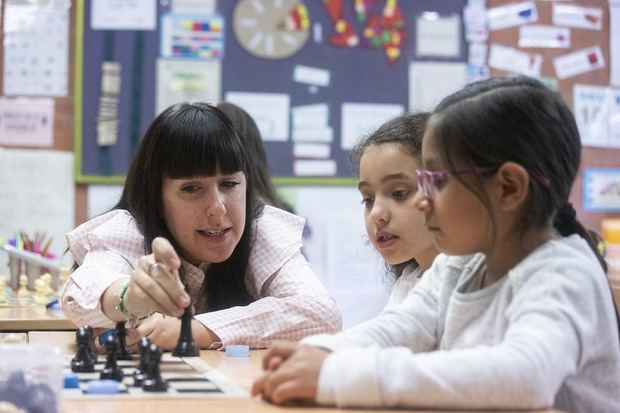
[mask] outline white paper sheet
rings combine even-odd
[[[294,167],[294,172],[295,176],[335,176],[337,172],[337,165],[335,160],[295,160],[293,165]]]
[[[319,104],[306,105],[293,107],[291,110],[293,127],[296,128],[308,129],[317,128],[328,126],[329,116],[329,107],[327,103],[317,103]]]
[[[53,2],[48,2],[46,6],[15,0],[6,0],[5,5],[4,23],[3,90],[5,95],[10,96],[20,95],[25,96],[44,96],[63,97],[68,95],[68,55],[69,33],[69,12],[70,2],[66,0],[60,0]]]
[[[343,103],[341,109],[341,148],[347,150],[352,149],[359,140],[361,138],[373,132],[386,121],[404,113],[405,109],[402,105],[396,104],[351,103]]]
[[[179,102],[190,101],[188,102],[200,101],[212,103],[218,103],[221,99],[221,61],[176,60],[158,59],[157,64],[157,86],[156,113],[159,113],[171,105]]]
[[[468,59],[468,63],[477,66],[483,66],[487,64],[487,60],[488,46],[486,43],[470,43],[469,46]]]
[[[424,110],[429,111],[433,110],[439,101],[448,95],[462,88],[467,82],[467,69],[466,64],[458,62],[411,62],[409,68],[409,111]]]
[[[87,188],[87,215],[89,220],[112,209],[116,204],[120,198],[123,188],[121,185],[89,185]]]
[[[614,86],[620,86],[620,2],[616,5],[611,5],[609,9],[610,17],[610,84]]]
[[[290,96],[286,94],[268,93],[256,93],[232,91],[226,93],[225,100],[238,105],[248,112],[252,117],[256,123],[261,133],[263,140],[268,141],[278,141],[283,142],[289,140],[289,118]]]
[[[531,1],[524,2],[495,7],[487,10],[488,26],[490,30],[498,30],[516,26],[528,23],[532,23],[538,20],[538,16],[536,4]]]
[[[326,87],[330,85],[330,77],[331,73],[329,70],[313,67],[301,65],[296,65],[294,69],[293,80],[296,82],[308,84],[317,86]]]
[[[292,132],[292,140],[295,142],[317,142],[330,143],[334,141],[333,132],[333,128],[328,126],[322,127],[314,127],[310,128],[298,127],[293,127]]]
[[[156,12],[157,2],[152,0],[92,0],[90,22],[92,30],[155,30],[156,26]]]
[[[0,236],[6,240],[20,230],[33,235],[36,231],[44,231],[53,238],[50,249],[57,257],[61,257],[66,249],[65,234],[74,228],[75,183],[73,178],[74,166],[73,152],[33,149],[9,149],[0,147],[0,219]],[[6,254],[0,254],[0,275],[6,272]],[[71,264],[71,258],[67,256],[65,261]]]
[[[547,48],[569,48],[571,43],[571,33],[568,28],[542,25],[529,25],[525,26],[521,26],[519,32],[519,47],[524,48],[528,47]]]
[[[296,143],[293,147],[293,156],[297,158],[306,158],[325,159],[331,157],[331,146],[326,144]]]
[[[216,10],[216,0],[172,0],[171,5],[171,11],[175,13],[194,14],[214,14]]]
[[[464,8],[463,13],[463,17],[465,29],[465,35],[467,42],[476,43],[486,42],[488,39],[488,31],[485,1],[481,0],[482,1],[470,1]]]
[[[585,7],[569,4],[561,4],[553,3],[552,10],[552,20],[554,25],[596,30],[602,30],[603,16],[603,12],[601,8],[591,7]]]
[[[540,77],[543,58],[540,54],[529,53],[523,52],[517,49],[504,46],[497,44],[492,44],[490,48],[489,57],[489,66],[498,69],[507,71],[511,73],[516,73],[534,77]]]
[[[576,84],[573,89],[573,111],[580,133],[582,145],[600,147],[620,148],[620,89],[598,86]]]
[[[605,67],[605,62],[603,52],[599,46],[595,46],[577,51],[569,54],[557,57],[553,62],[556,74],[559,79],[564,79]]]
[[[343,327],[348,327],[375,316],[384,308],[390,285],[386,282],[385,267],[380,255],[369,244],[364,225],[361,197],[356,187],[283,187],[279,192],[294,206],[297,214],[306,218],[307,235],[304,239],[304,253],[315,271],[336,301],[343,317]],[[326,208],[325,199],[329,200],[330,207]]]
[[[603,212],[607,212],[611,211],[616,212],[620,212],[620,168],[585,168],[583,175],[583,205],[585,210]]]
[[[190,15],[166,14],[162,16],[160,29],[161,37],[160,53],[162,57],[171,58],[200,59],[209,59],[220,60],[224,58],[225,31],[225,22],[223,17],[218,15],[208,15],[200,14]],[[200,29],[193,29],[197,24]]]
[[[11,99],[0,97],[0,145],[32,146],[51,147],[53,143],[54,117],[54,99],[46,98],[33,99],[27,98]]]
[[[420,56],[430,56],[453,57],[458,56],[460,51],[461,21],[460,17],[456,15],[447,17],[439,17],[436,19],[425,18],[424,12],[416,21],[416,54]]]

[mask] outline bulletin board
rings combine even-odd
[[[607,0],[582,0],[578,2],[551,2],[543,0],[533,1],[537,9],[538,19],[534,24],[541,25],[553,25],[552,8],[554,4],[571,4],[583,7],[597,8],[602,10],[601,23],[601,30],[571,27],[570,48],[527,48],[519,47],[519,27],[513,27],[490,32],[488,41],[489,45],[495,43],[514,48],[529,53],[541,54],[543,58],[541,77],[557,84],[558,91],[562,94],[571,109],[573,108],[573,88],[575,84],[594,85],[606,87],[610,84],[609,25],[609,9]],[[576,210],[580,219],[587,227],[597,229],[603,216],[611,216],[619,214],[588,211],[583,208],[583,183],[584,169],[594,167],[618,167],[620,163],[620,149],[584,146],[582,152],[581,169],[574,184],[570,199]],[[599,69],[583,73],[563,79],[558,78],[553,64],[554,58],[587,48],[598,45],[603,53],[605,66]],[[516,3],[510,0],[487,0],[487,8],[491,8]],[[504,70],[491,69],[491,76],[508,75]]]
[[[308,12],[311,34],[303,47],[296,53],[284,59],[272,60],[255,57],[241,47],[233,31],[232,17],[238,1],[220,0],[217,4],[217,13],[224,17],[225,29],[224,57],[222,61],[221,100],[230,91],[285,94],[290,96],[290,108],[327,102],[329,109],[329,125],[333,130],[333,140],[330,144],[331,154],[337,165],[336,174],[330,177],[296,177],[293,168],[293,143],[291,139],[280,142],[265,141],[270,170],[276,184],[340,184],[353,182],[347,151],[340,148],[341,106],[344,102],[400,104],[404,110],[408,109],[409,62],[423,60],[462,62],[466,61],[466,46],[462,35],[458,56],[443,59],[415,56],[415,20],[422,12],[435,11],[441,16],[461,15],[466,0],[437,1],[433,0],[398,0],[406,26],[406,35],[401,57],[391,63],[382,49],[372,49],[361,47],[337,47],[329,44],[329,37],[334,34],[334,27],[323,1],[302,0]],[[142,135],[155,116],[156,62],[160,52],[160,23],[153,31],[129,31],[92,30],[90,23],[90,1],[76,1],[75,122],[76,180],[83,183],[121,183]],[[102,62],[107,59],[120,62],[122,70],[118,115],[118,128],[117,141],[113,146],[99,146],[96,141],[97,114],[101,89]],[[293,73],[298,65],[316,67],[329,71],[330,77],[329,86],[312,89],[307,85],[293,81]],[[342,12],[356,33],[361,34],[365,24],[355,20],[354,0],[345,0]],[[169,12],[169,2],[158,2],[158,18]],[[387,0],[376,1],[374,12],[380,12]],[[314,30],[320,30],[322,41],[315,41]]]

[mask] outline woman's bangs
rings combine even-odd
[[[241,147],[238,137],[231,133],[212,133],[205,136],[204,131],[193,131],[193,133],[171,133],[167,139],[169,146],[168,150],[163,150],[161,155],[169,159],[161,163],[165,166],[164,175],[174,179],[179,179],[203,176],[214,176],[219,168],[221,174],[231,174],[241,171],[246,173],[246,157]]]

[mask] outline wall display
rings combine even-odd
[[[87,183],[121,183],[142,135],[164,102],[168,103],[177,96],[189,98],[207,96],[210,101],[241,97],[252,109],[264,136],[270,170],[277,183],[339,184],[353,182],[349,160],[350,136],[343,144],[343,108],[353,104],[408,109],[408,70],[410,62],[430,60],[428,56],[418,55],[415,49],[415,20],[425,12],[434,12],[441,17],[460,19],[466,0],[439,2],[432,0],[321,1],[297,0],[227,0],[217,2],[216,13],[211,21],[221,23],[221,30],[202,30],[201,36],[219,35],[222,54],[206,56],[195,53],[186,58],[186,62],[217,63],[210,74],[221,73],[218,86],[211,75],[198,78],[184,69],[183,61],[170,52],[169,41],[182,42],[183,18],[189,16],[196,22],[200,20],[200,14],[175,14],[168,2],[157,2],[157,27],[153,30],[96,30],[89,23],[91,2],[76,2],[76,85],[75,90],[76,180]],[[116,140],[105,139],[106,146],[97,143],[98,130],[101,126],[102,68],[104,62],[115,62],[120,68],[120,93],[114,108],[114,121],[105,128],[106,137],[114,133]],[[467,59],[464,41],[460,35],[457,55],[441,58],[447,62],[463,62]],[[176,66],[172,83],[165,85],[162,67]],[[304,122],[305,114],[319,115],[319,123]],[[324,145],[319,152],[305,150],[308,143]],[[360,135],[371,132],[365,129]]]

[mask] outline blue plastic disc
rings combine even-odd
[[[89,394],[115,394],[119,393],[119,382],[112,380],[93,380],[88,382],[85,392]]]
[[[79,386],[80,380],[78,375],[74,373],[66,373],[68,374],[64,374],[64,388],[79,388]]]
[[[227,356],[232,357],[248,357],[249,355],[249,346],[247,345],[227,345],[225,349],[226,353]]]

